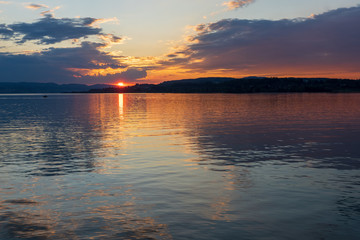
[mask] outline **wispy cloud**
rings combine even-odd
[[[227,8],[224,8],[218,11],[210,13],[209,16],[213,16],[224,13],[225,12],[233,10],[240,8],[242,8],[250,4],[255,2],[255,0],[236,0],[234,1],[228,1],[223,3],[222,6],[224,6]],[[203,16],[204,19],[206,19],[209,17],[207,16]]]
[[[234,0],[236,1],[231,1],[225,2],[224,1],[223,6],[225,6],[229,9],[227,10],[232,10],[244,7],[254,2],[256,0]]]
[[[26,8],[35,10],[43,8],[50,8],[46,5],[42,4],[30,4],[26,6]]]
[[[58,6],[56,7],[55,7],[51,9],[41,12],[41,15],[45,17],[54,17],[54,12],[62,7]]]
[[[98,26],[100,24],[105,23],[112,22],[116,24],[117,24],[119,23],[119,19],[115,17],[111,18],[104,18],[96,19],[92,25],[93,26]]]
[[[128,38],[120,37],[116,36],[112,34],[101,34],[100,33],[99,38],[103,40],[103,42],[107,45],[104,47],[109,47],[115,44],[121,44]]]

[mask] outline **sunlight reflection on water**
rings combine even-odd
[[[36,95],[0,95],[0,181],[0,239],[248,239],[357,239],[360,233],[357,227],[360,223],[360,150],[358,146],[360,129],[360,94],[246,94],[242,95],[220,94],[104,94],[74,95],[54,94],[45,99]]]

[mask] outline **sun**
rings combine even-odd
[[[117,86],[121,86],[120,87],[124,86],[124,83],[123,82],[119,82],[118,84],[117,82]]]

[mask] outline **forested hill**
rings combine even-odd
[[[66,84],[17,82],[19,83],[0,83],[0,93],[69,93],[73,92],[92,93],[246,93],[269,92],[360,92],[360,80],[339,79],[317,78],[276,78],[254,77],[249,77],[237,79],[235,78],[214,78],[208,78],[188,79],[169,81],[163,82],[159,84],[137,84],[133,86],[123,87],[117,87],[113,85],[99,84],[90,86],[82,84]]]
[[[125,87],[114,87],[99,89],[93,89],[88,92],[115,93],[241,93],[274,92],[360,92],[360,80],[339,79],[317,78],[276,78],[254,77],[247,77],[238,79],[234,78],[209,78],[187,79],[182,80],[168,81],[158,84],[137,84],[133,86]]]

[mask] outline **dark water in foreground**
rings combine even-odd
[[[0,95],[0,239],[229,239],[360,239],[360,94],[269,94],[235,95],[213,94],[205,95],[157,94],[51,95],[47,98],[37,95]]]

